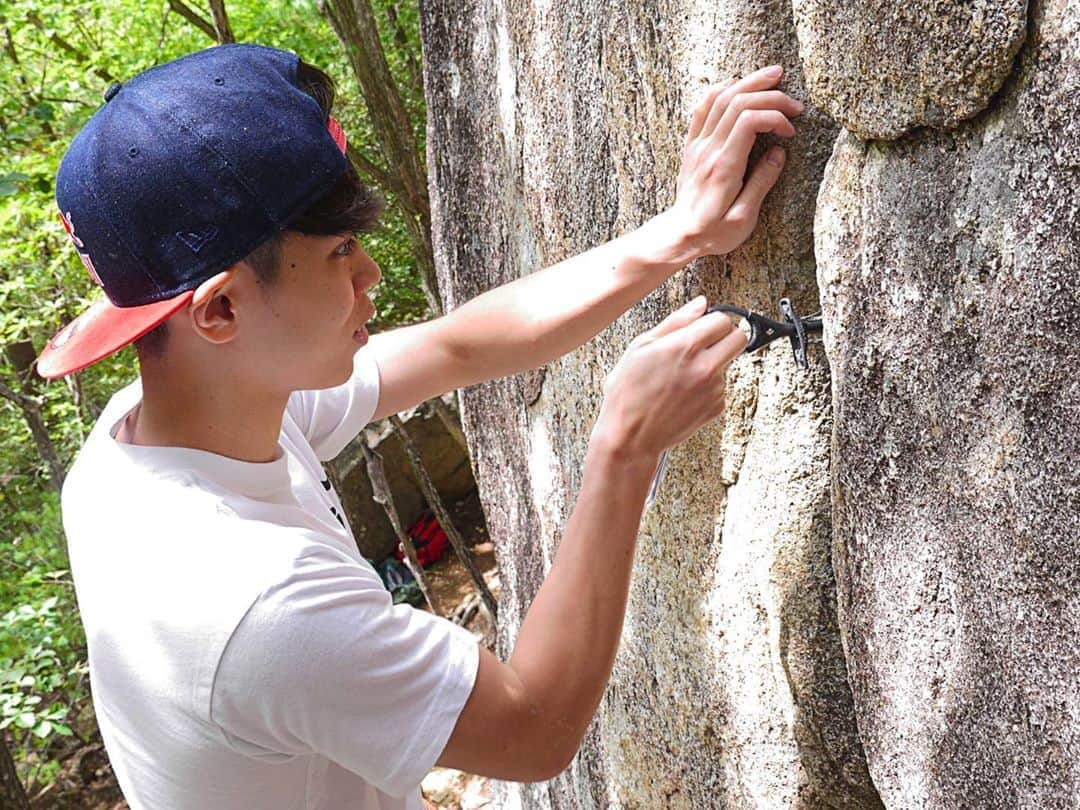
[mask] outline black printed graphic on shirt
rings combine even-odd
[[[345,526],[345,522],[342,516],[337,509],[337,508],[331,505],[330,510],[333,515],[344,528]],[[321,483],[324,489],[329,492],[333,489],[328,479],[324,479]]]

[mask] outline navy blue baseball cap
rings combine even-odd
[[[260,46],[231,44],[214,47],[150,69],[106,91],[104,104],[72,141],[57,172],[56,198],[63,223],[92,279],[106,295],[55,335],[38,358],[37,369],[44,378],[55,378],[78,371],[129,344],[187,305],[200,283],[241,260],[334,187],[347,168],[345,136],[335,119],[327,120],[318,103],[298,85],[296,54]]]

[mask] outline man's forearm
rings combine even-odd
[[[517,674],[545,728],[538,730],[554,749],[573,753],[597,708],[610,675],[621,633],[641,511],[657,459],[622,454],[601,435],[590,444],[577,505],[567,525],[552,568],[526,615],[509,664]]]
[[[455,349],[465,360],[471,379],[461,384],[502,377],[544,364],[584,344],[696,256],[687,236],[680,233],[671,214],[660,214],[632,232],[586,252],[477,296],[447,317],[454,321]]]

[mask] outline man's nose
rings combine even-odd
[[[376,262],[364,253],[361,258],[361,262],[354,279],[354,283],[358,290],[365,293],[377,284],[381,279],[381,270]]]

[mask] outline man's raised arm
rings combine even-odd
[[[525,618],[508,664],[481,648],[477,680],[438,764],[503,779],[533,781],[550,778],[563,769],[575,754],[607,684],[620,638],[639,522],[645,496],[661,452],[678,443],[722,411],[725,367],[747,345],[745,335],[721,312],[703,316],[706,301],[701,296],[634,341],[606,383],[604,402],[589,444],[580,493],[551,568]]]
[[[778,179],[784,160],[783,150],[775,146],[746,174],[749,154],[758,134],[771,133],[789,138],[796,133],[789,119],[802,113],[803,104],[774,89],[782,76],[779,66],[761,70],[738,81],[712,87],[696,110],[687,135],[674,206],[632,232],[570,259],[484,293],[445,316],[432,321],[375,335],[370,344],[380,368],[380,401],[375,417],[386,416],[445,392],[539,366],[584,344],[692,259],[705,255],[727,253],[745,240],[755,226],[763,198]]]

